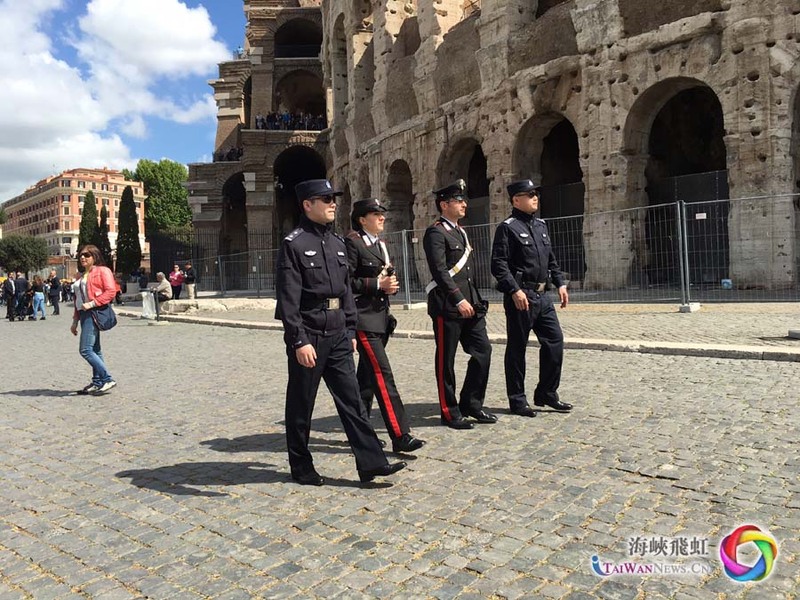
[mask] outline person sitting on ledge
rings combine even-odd
[[[157,299],[159,303],[172,299],[172,288],[169,281],[166,278],[163,272],[158,272],[156,276],[157,284],[155,290]]]

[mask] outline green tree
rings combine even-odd
[[[118,231],[116,251],[117,255],[117,271],[128,275],[140,267],[142,256],[141,247],[139,241],[139,226],[132,187],[127,185],[123,191],[118,216]]]
[[[47,243],[44,239],[32,236],[13,234],[0,239],[0,264],[7,270],[18,270],[26,272],[39,270],[47,265],[48,253]]]
[[[192,215],[188,202],[188,192],[184,185],[188,178],[188,171],[184,165],[164,158],[158,163],[150,160],[142,159],[137,164],[135,172],[125,172],[126,176],[143,183],[146,197],[145,206],[145,231],[147,235],[156,232],[184,226],[190,224]]]
[[[108,211],[105,205],[103,205],[100,214],[100,222],[99,226],[100,232],[100,242],[98,247],[103,257],[106,266],[113,269],[113,263],[112,250],[108,234],[109,233],[108,218]]]
[[[95,197],[92,191],[88,191],[85,197],[79,231],[79,248],[84,246],[90,244],[100,247],[101,241],[100,228],[98,224],[98,216]]]
[[[2,225],[6,223],[7,219],[7,215],[3,206],[0,206],[0,225]]]

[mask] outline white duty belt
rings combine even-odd
[[[465,251],[461,258],[457,262],[448,272],[451,278],[461,271],[466,264],[473,249],[470,244],[465,229],[459,228],[464,237],[465,243]],[[437,282],[434,280],[427,285],[425,289],[425,293],[428,294],[438,286]],[[451,231],[454,228],[446,221],[442,220],[441,223],[447,232]]]
[[[380,238],[377,242],[381,250],[383,256],[384,262],[384,267],[391,265],[387,249],[385,243]],[[364,234],[361,237],[367,247],[372,246],[372,242],[368,235]]]

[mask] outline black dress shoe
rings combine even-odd
[[[481,424],[492,424],[498,422],[498,417],[495,415],[487,412],[483,410],[473,412],[469,413],[468,412],[468,416],[474,419]]]
[[[305,485],[322,486],[325,482],[323,478],[315,471],[311,471],[303,474],[298,474],[292,473],[292,479],[297,483],[301,485]]]
[[[440,423],[449,427],[453,429],[464,430],[473,428],[473,423],[462,417],[448,421],[442,418]]]
[[[510,410],[512,414],[525,417],[529,417],[531,418],[536,417],[536,412],[532,407],[528,406]]]
[[[573,405],[563,402],[558,399],[554,400],[539,400],[535,399],[534,402],[535,406],[541,407],[543,406],[547,406],[557,411],[563,412],[567,412],[573,409]]]
[[[425,445],[426,441],[413,437],[410,433],[406,433],[392,443],[393,452],[397,453],[400,452],[413,452],[421,448]]]
[[[367,483],[371,481],[376,477],[383,477],[394,474],[407,466],[406,462],[400,462],[388,464],[374,469],[359,471],[358,472],[361,483]]]

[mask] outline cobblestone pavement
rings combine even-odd
[[[286,373],[280,332],[173,324],[154,326],[129,318],[103,337],[103,348],[119,386],[106,397],[85,397],[68,394],[87,383],[89,371],[62,316],[37,323],[1,323],[3,378],[0,384],[0,599],[50,599],[358,597],[435,598],[781,598],[795,598],[799,591],[800,467],[797,452],[800,418],[797,397],[800,364],[569,350],[561,392],[577,408],[571,416],[542,411],[534,420],[507,415],[503,388],[501,347],[495,345],[487,407],[500,413],[500,423],[459,432],[440,427],[433,383],[433,344],[426,340],[392,340],[389,352],[416,433],[430,443],[383,487],[362,489],[329,395],[321,391],[311,434],[317,467],[330,484],[311,489],[290,483],[282,423]],[[710,574],[599,577],[592,574],[591,556],[606,562],[628,561],[628,539],[709,538],[707,557],[637,557],[639,563],[701,563]],[[774,574],[760,583],[736,584],[721,573],[717,545],[722,536],[745,522],[765,527],[778,539],[779,553]],[[460,355],[456,371],[463,377],[465,362]]]

